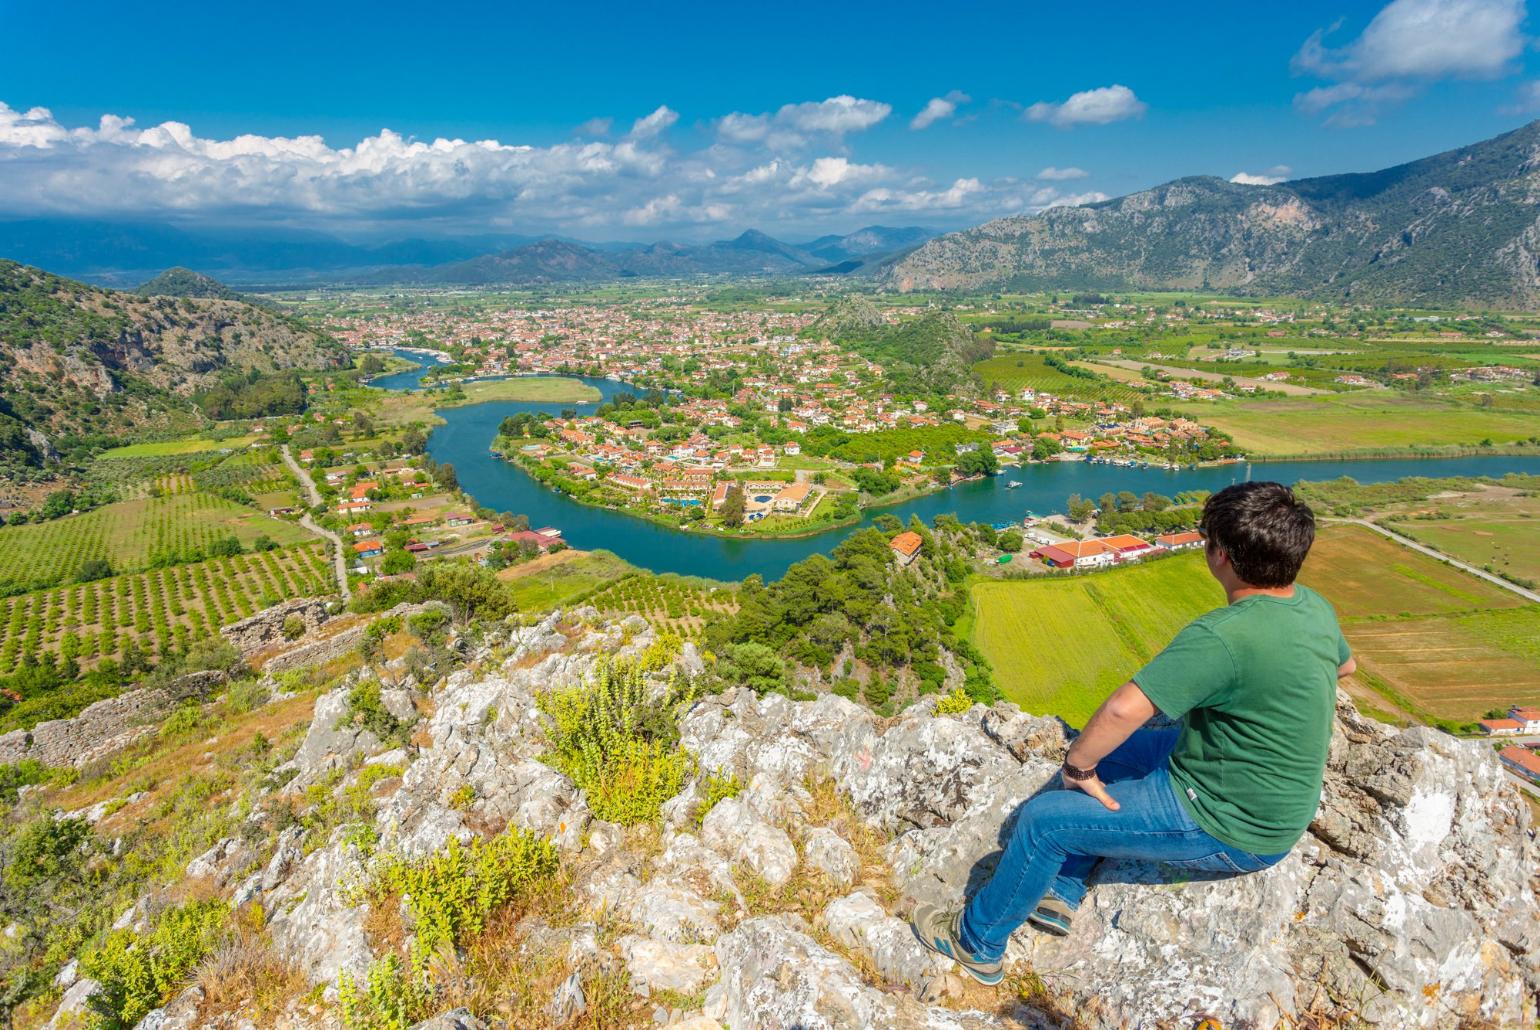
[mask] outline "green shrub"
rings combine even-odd
[[[22,787],[40,784],[48,781],[51,777],[50,769],[34,759],[23,759],[15,764],[0,764],[0,803],[9,805],[15,803]]]
[[[693,698],[672,682],[660,697],[654,697],[639,663],[601,660],[587,682],[573,687],[543,692],[536,698],[554,749],[543,760],[567,775],[585,792],[590,809],[601,819],[628,825],[657,820],[662,803],[678,793],[691,767],[692,757],[677,746],[678,733],[674,715]]]
[[[154,930],[142,935],[127,930],[111,931],[99,948],[82,957],[81,971],[101,983],[101,992],[92,999],[91,1006],[107,1027],[132,1027],[152,1009],[164,1003],[186,979],[200,960],[211,951],[223,934],[229,908],[223,901],[195,901],[163,913]]]
[[[381,684],[376,680],[366,680],[357,684],[350,690],[347,701],[347,711],[339,720],[338,728],[345,726],[371,731],[382,743],[395,741],[403,736],[407,727],[384,707]]]
[[[203,721],[203,714],[200,706],[195,702],[186,702],[179,706],[162,724],[159,730],[160,738],[169,739],[189,737],[197,733]]]
[[[554,845],[529,831],[511,829],[488,841],[474,839],[467,845],[452,837],[443,849],[423,859],[409,860],[394,855],[377,864],[367,885],[352,892],[351,901],[378,904],[392,897],[404,899],[414,919],[413,966],[421,971],[442,949],[456,947],[483,931],[489,918],[506,906],[532,898],[551,888],[559,871],[559,860]]]
[[[426,975],[407,970],[395,955],[389,954],[371,965],[363,989],[359,988],[351,975],[345,971],[338,976],[338,1000],[343,1026],[348,1030],[405,1030],[433,1014],[433,991]]]
[[[707,776],[703,784],[703,799],[699,802],[695,814],[695,821],[697,826],[702,824],[706,816],[717,803],[723,799],[737,797],[741,791],[741,785],[735,773],[730,770],[725,772],[720,769]]]
[[[973,699],[962,689],[958,688],[938,699],[935,709],[936,714],[941,715],[956,714],[968,711],[974,703]]]
[[[285,639],[291,641],[299,638],[305,633],[306,623],[302,616],[296,613],[292,613],[285,618],[282,627],[282,632]]]

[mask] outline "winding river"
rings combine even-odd
[[[437,462],[454,464],[461,487],[488,509],[527,514],[532,526],[556,525],[573,548],[609,550],[635,565],[652,570],[734,581],[756,573],[768,580],[779,578],[790,565],[815,553],[827,552],[857,527],[848,526],[797,539],[741,539],[672,530],[622,513],[578,503],[537,483],[523,471],[489,451],[501,420],[520,411],[556,413],[569,407],[588,413],[628,385],[611,380],[583,378],[582,382],[599,390],[602,400],[587,404],[493,402],[439,410],[446,423],[431,432],[427,450]],[[1095,498],[1108,491],[1154,492],[1171,495],[1188,490],[1216,490],[1243,479],[1318,480],[1349,476],[1365,484],[1415,476],[1499,476],[1511,472],[1540,473],[1540,456],[1476,456],[1444,459],[1368,459],[1313,462],[1258,462],[1174,471],[1071,462],[1036,464],[1007,469],[1004,475],[965,483],[894,506],[868,510],[859,525],[863,527],[885,512],[906,520],[915,514],[928,523],[937,514],[952,513],[962,520],[998,524],[1019,521],[1025,513],[1062,511],[1070,493]],[[417,389],[425,367],[376,378],[371,385],[387,389]],[[398,356],[420,364],[425,356],[398,350]],[[1007,488],[1011,479],[1022,483],[1019,489]]]

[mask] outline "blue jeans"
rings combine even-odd
[[[1099,764],[1098,773],[1121,808],[1113,812],[1087,793],[1072,789],[1049,790],[1024,803],[1003,855],[990,880],[972,897],[963,913],[960,937],[962,945],[979,958],[994,959],[1003,955],[1008,939],[1049,892],[1073,909],[1084,899],[1087,878],[1101,858],[1150,861],[1181,872],[1231,875],[1258,871],[1278,862],[1288,853],[1261,856],[1224,844],[1199,827],[1178,799],[1169,779],[1167,760],[1179,733],[1179,729],[1139,730]]]

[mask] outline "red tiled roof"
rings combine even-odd
[[[1532,777],[1540,778],[1540,756],[1530,749],[1515,745],[1504,748],[1498,752],[1500,758],[1518,767]]]
[[[911,557],[919,551],[924,542],[918,533],[911,531],[901,532],[891,540],[890,545],[894,550],[906,557]]]

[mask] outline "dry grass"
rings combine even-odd
[[[271,1025],[275,1017],[291,1000],[304,994],[309,985],[303,973],[275,950],[264,930],[265,921],[261,907],[252,905],[237,914],[238,931],[217,950],[205,958],[195,973],[195,981],[206,994],[199,1015],[205,1025],[224,1015],[240,1015],[260,1026]]]
[[[249,749],[259,734],[269,741],[277,741],[296,729],[310,725],[316,693],[308,692],[232,717],[213,729],[217,734],[185,742],[165,742],[154,737],[118,755],[111,764],[51,794],[48,802],[66,810],[82,808],[126,793],[124,778],[145,786],[146,797],[106,818],[98,829],[108,832],[157,804],[162,794],[189,775],[208,774],[214,771],[222,757]]]

